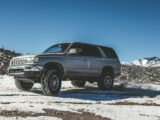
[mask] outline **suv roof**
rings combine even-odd
[[[96,46],[103,47],[110,48],[113,49],[110,47],[108,47],[100,45],[90,43],[82,42],[68,42],[70,43],[74,43],[83,44]]]

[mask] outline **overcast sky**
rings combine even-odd
[[[122,62],[123,61],[131,61],[139,58],[156,56],[160,57],[160,0],[0,0],[0,47],[3,46],[8,49],[14,50],[18,52],[24,53],[39,53],[41,52],[53,44],[61,42],[80,41],[92,43],[113,47],[117,52]]]

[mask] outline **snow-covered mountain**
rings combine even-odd
[[[130,65],[134,65],[146,67],[160,67],[160,58],[158,57],[148,57],[150,58],[145,58],[132,61],[134,62],[128,63],[126,64]]]

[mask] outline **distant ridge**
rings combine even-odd
[[[132,61],[134,62],[126,63],[128,65],[135,65],[145,67],[160,67],[160,58],[158,57],[147,57],[149,58],[145,58]],[[124,64],[125,64],[125,63],[124,62]]]

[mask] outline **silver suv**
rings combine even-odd
[[[33,87],[34,83],[41,83],[44,95],[53,95],[57,94],[60,90],[61,86],[61,81],[64,80],[71,80],[71,82],[74,86],[79,87],[84,87],[86,81],[93,83],[93,82],[97,82],[98,84],[98,88],[102,90],[111,90],[113,86],[114,80],[114,78],[118,75],[120,75],[120,66],[121,68],[120,62],[117,55],[113,49],[111,48],[98,45],[91,44],[78,42],[74,42],[70,43],[63,43],[54,45],[50,47],[41,54],[37,55],[25,55],[13,58],[10,63],[8,70],[9,75],[15,77],[15,83],[17,87],[18,88],[22,90],[29,90]]]

